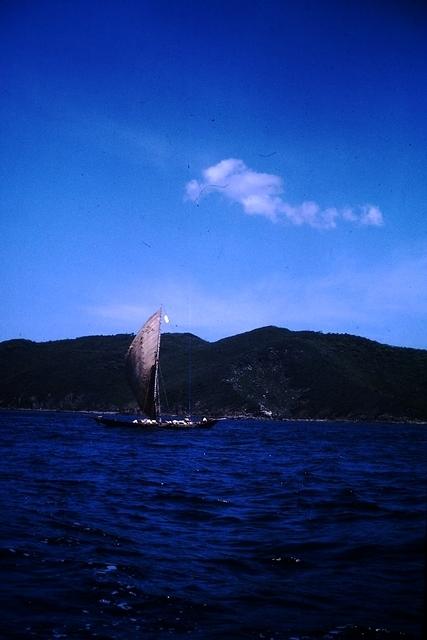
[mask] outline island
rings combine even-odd
[[[427,421],[427,350],[390,346],[352,335],[291,330],[268,326],[213,342],[209,342],[189,333],[166,333],[162,336],[161,359],[162,403],[166,413],[183,415],[187,412],[217,416],[250,416],[280,419],[328,419],[394,421]],[[91,336],[40,343],[22,339],[0,342],[0,408],[11,408],[135,412],[137,407],[125,378],[124,357],[133,336],[127,333],[110,336]]]

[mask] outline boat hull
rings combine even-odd
[[[140,420],[134,420],[132,421],[123,419],[109,418],[102,416],[97,416],[94,418],[97,423],[105,426],[120,427],[126,427],[150,429],[155,429],[159,428],[164,429],[170,429],[185,430],[193,428],[208,428],[214,426],[220,419],[206,418],[201,421],[187,422],[179,420],[168,420],[160,422],[156,421]]]

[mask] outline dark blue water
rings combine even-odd
[[[422,638],[422,610],[424,587],[427,427],[418,425],[240,421],[222,423],[208,430],[168,431],[102,427],[83,414],[0,412],[1,515],[1,636],[7,638],[268,638]]]

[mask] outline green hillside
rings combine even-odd
[[[291,331],[274,327],[266,327],[211,343],[190,334],[163,334],[161,346],[162,405],[166,413],[185,413],[190,405],[193,412],[221,415],[270,415],[278,417],[315,418],[396,419],[427,420],[427,351],[386,346],[363,338],[349,335]],[[125,379],[123,358],[133,336],[123,334],[112,336],[95,336],[41,343],[24,340],[13,340],[0,343],[0,407],[134,411],[136,406]]]

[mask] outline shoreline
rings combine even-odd
[[[302,422],[325,423],[330,422],[334,423],[343,422],[347,423],[374,424],[402,424],[427,426],[427,420],[408,419],[389,416],[391,417],[378,419],[372,418],[351,418],[347,417],[337,418],[304,418],[255,416],[239,414],[241,415],[229,415],[221,416],[224,420],[234,421],[252,420],[266,422]],[[123,415],[132,416],[137,413],[127,413],[118,411],[59,409],[45,409],[41,408],[37,409],[17,407],[0,407],[0,413],[13,412],[52,413],[73,413],[87,415],[91,417],[99,414],[112,415]]]

